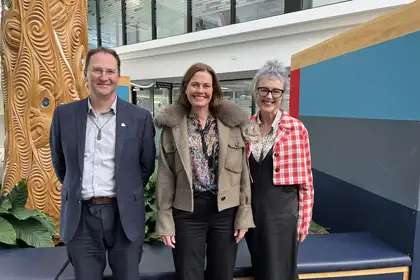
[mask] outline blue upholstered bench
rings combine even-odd
[[[369,234],[363,233],[345,233],[341,234],[310,235],[305,242],[300,245],[298,270],[300,274],[300,279],[319,279],[349,276],[356,276],[367,275],[393,275],[393,279],[408,280],[408,273],[411,262],[410,257],[381,242]],[[57,248],[23,249],[0,250],[0,280],[53,280],[67,259],[65,247],[56,247]],[[142,280],[171,280],[175,279],[171,252],[169,248],[159,245],[146,245],[140,268]],[[241,242],[238,253],[235,275],[236,279],[251,279],[250,259],[245,242]],[[70,264],[58,279],[73,280],[74,278]],[[110,271],[108,267],[104,275],[110,276]]]

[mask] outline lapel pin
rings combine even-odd
[[[124,127],[126,126],[125,123],[121,123],[121,126]]]

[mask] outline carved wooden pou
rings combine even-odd
[[[8,192],[14,185],[22,179],[27,179],[29,197],[27,207],[40,210],[51,216],[59,229],[61,186],[56,177],[52,165],[49,144],[49,133],[52,115],[55,108],[58,104],[71,102],[86,97],[88,93],[83,73],[84,61],[88,48],[86,0],[2,0],[2,26],[1,31],[2,43],[2,83],[4,98],[6,132],[3,183],[3,192]]]

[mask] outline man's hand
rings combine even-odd
[[[248,230],[249,229],[237,229],[239,230],[235,230],[234,233],[235,238],[236,242],[237,243],[241,242],[240,241],[245,235]]]
[[[300,242],[303,242],[305,239],[307,235],[299,234],[298,233],[298,238],[296,239]]]
[[[175,248],[175,245],[173,244],[177,243],[175,241],[175,236],[161,236],[161,238],[163,242],[166,246],[168,246],[172,248]]]

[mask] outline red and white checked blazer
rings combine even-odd
[[[299,206],[298,229],[298,234],[307,235],[309,230],[312,219],[312,214],[314,198],[313,181],[311,165],[311,157],[308,133],[304,125],[298,120],[294,118],[284,111],[282,111],[282,116],[273,147],[273,185],[299,185]],[[250,155],[252,142],[247,142],[247,154],[248,160]],[[255,121],[257,117],[257,113],[253,116],[251,116],[251,120]]]

